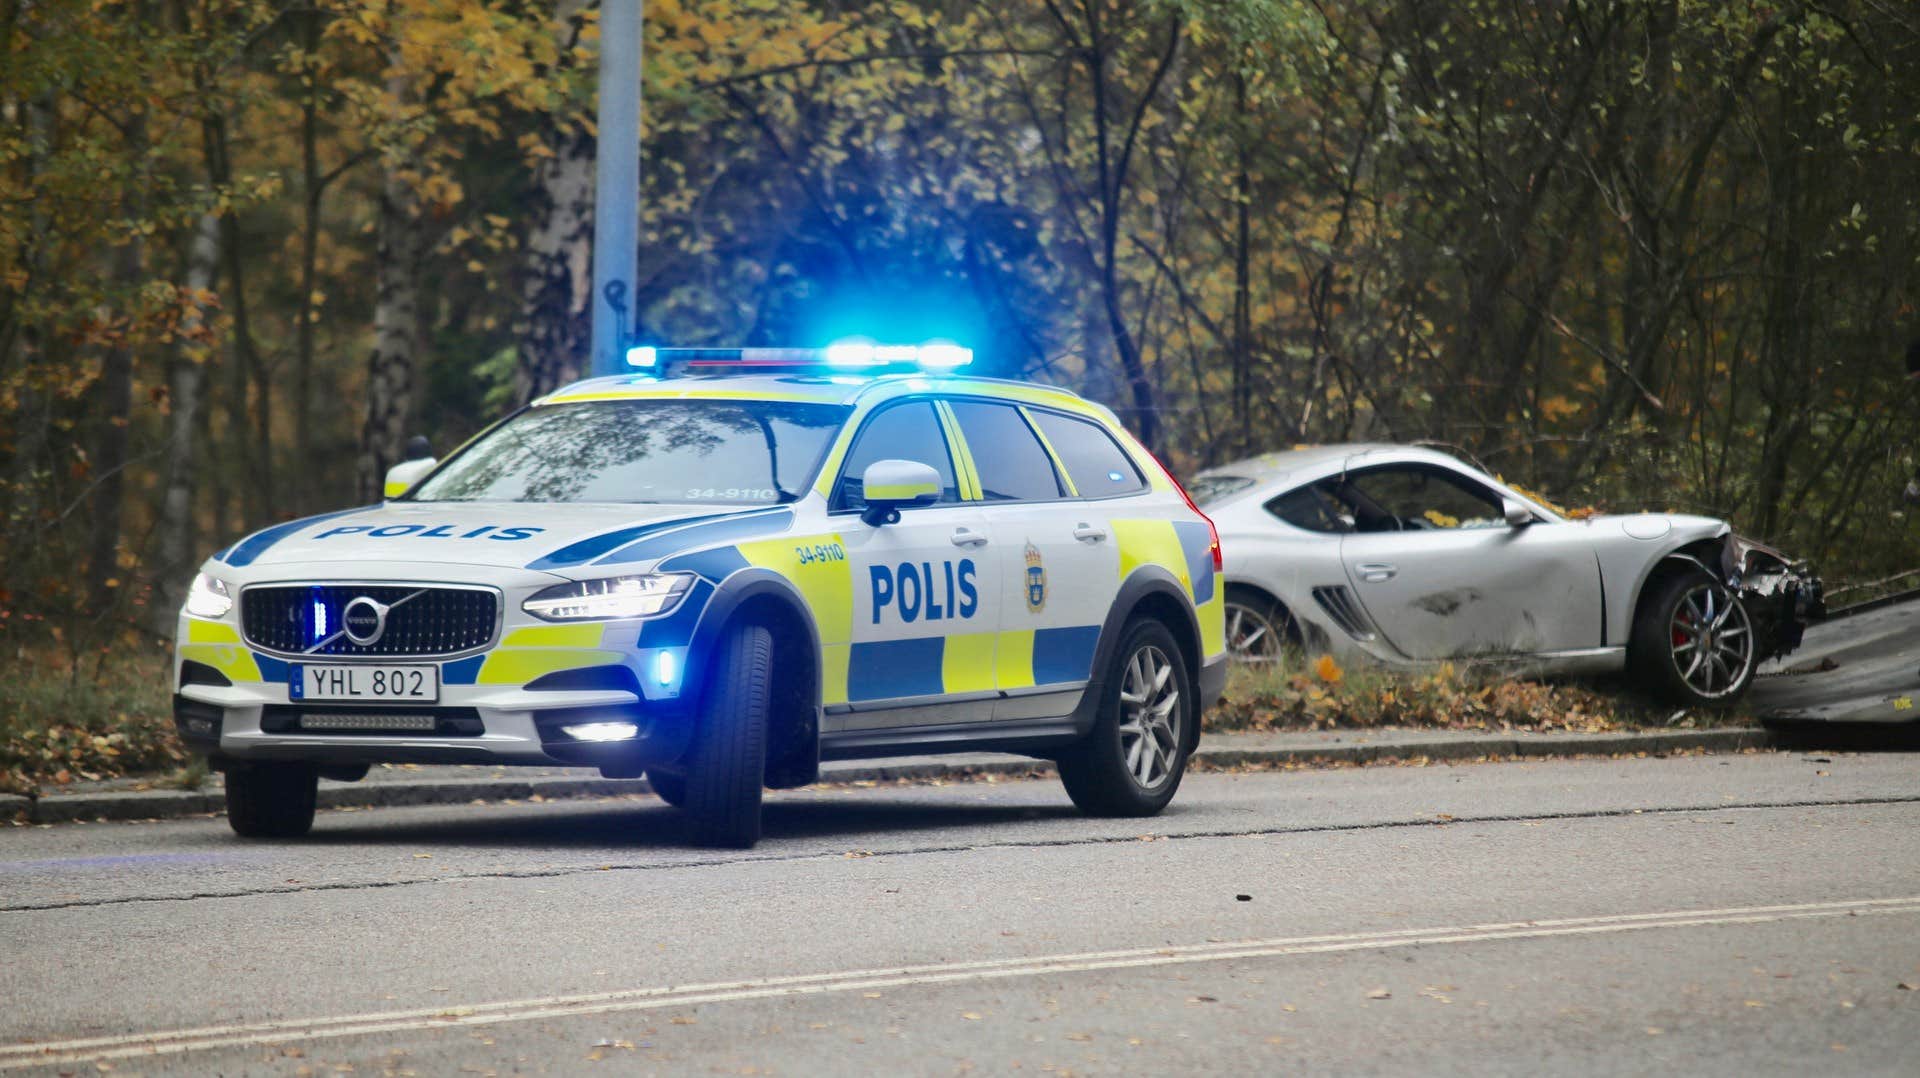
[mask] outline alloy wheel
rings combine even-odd
[[[1686,592],[1674,609],[1669,628],[1671,659],[1682,681],[1702,698],[1713,699],[1729,696],[1741,687],[1752,663],[1754,644],[1752,625],[1742,605],[1723,588],[1715,584],[1703,584]]]
[[[1226,639],[1229,655],[1235,662],[1250,663],[1272,663],[1281,661],[1286,641],[1283,627],[1261,612],[1241,603],[1230,601],[1225,606]]]
[[[1122,758],[1131,777],[1144,790],[1155,790],[1167,782],[1173,773],[1184,730],[1179,688],[1172,661],[1160,648],[1150,645],[1139,648],[1127,664],[1119,698],[1121,713],[1118,729]]]

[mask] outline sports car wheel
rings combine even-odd
[[[1158,621],[1139,621],[1128,626],[1104,682],[1104,696],[1089,737],[1059,758],[1059,772],[1070,798],[1084,813],[1101,816],[1151,816],[1161,811],[1176,792],[1184,772],[1193,723],[1197,721],[1196,699],[1179,646],[1167,629]]]
[[[1227,649],[1232,661],[1253,664],[1271,664],[1287,661],[1289,650],[1299,648],[1298,630],[1289,614],[1278,604],[1255,593],[1235,590],[1228,592],[1224,608]]]
[[[1729,705],[1743,695],[1751,682],[1755,665],[1755,636],[1752,623],[1738,596],[1724,585],[1700,572],[1668,576],[1641,607],[1631,642],[1632,657],[1648,687],[1675,703],[1691,706]]]

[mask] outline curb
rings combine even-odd
[[[1586,756],[1651,755],[1678,752],[1724,753],[1776,747],[1782,739],[1766,729],[1746,727],[1719,730],[1483,737],[1264,748],[1202,747],[1193,757],[1196,770],[1373,763],[1410,760],[1449,761]],[[322,786],[318,805],[325,810],[457,804],[519,800],[559,800],[608,797],[651,793],[645,779],[567,778],[454,780],[436,779]],[[35,824],[166,819],[223,812],[225,799],[221,793],[147,790],[59,795],[37,799],[0,794],[0,820]],[[1023,776],[1052,773],[1053,765],[1043,760],[971,758],[945,763],[827,765],[821,774],[824,783],[960,780],[993,776]]]

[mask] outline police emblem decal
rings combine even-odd
[[[1030,613],[1039,613],[1044,609],[1046,598],[1046,577],[1041,552],[1029,541],[1025,546],[1026,577],[1025,586],[1026,605]]]

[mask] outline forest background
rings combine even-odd
[[[1920,562],[1920,525],[1898,499],[1917,452],[1920,381],[1904,378],[1920,234],[1920,7],[1900,0],[646,0],[640,272],[630,300],[638,339],[669,344],[821,344],[845,335],[968,342],[985,373],[1057,381],[1109,404],[1179,472],[1300,442],[1430,439],[1562,504],[1707,512],[1818,564],[1832,588],[1860,588]],[[77,677],[133,642],[167,637],[183,585],[208,552],[279,519],[369,502],[413,432],[447,449],[496,415],[583,373],[592,227],[595,4],[570,0],[0,0],[0,642],[9,660]]]

